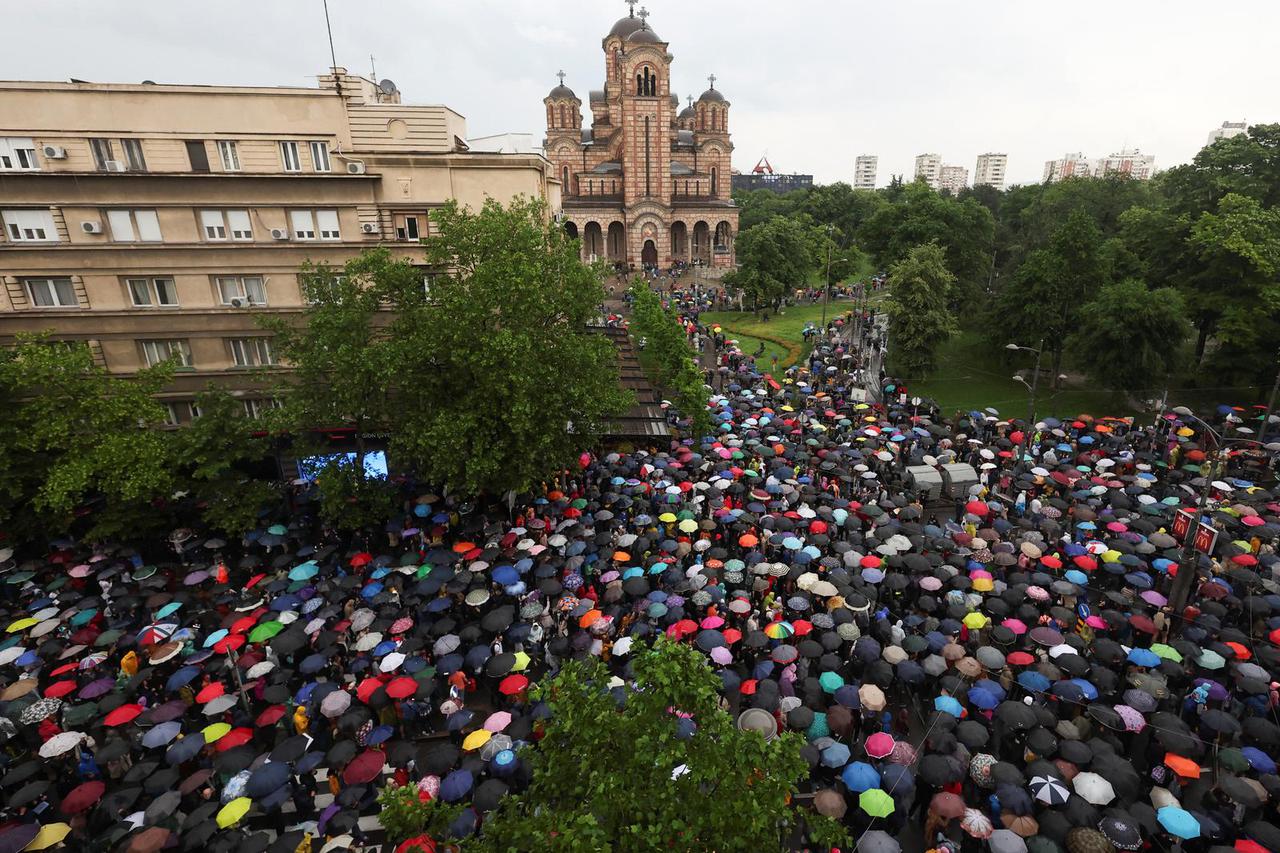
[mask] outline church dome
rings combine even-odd
[[[577,97],[573,90],[561,83],[551,90],[547,97],[554,99],[563,98],[576,99]]]
[[[631,33],[625,40],[632,43],[655,44],[661,44],[662,40],[655,31],[646,26],[642,26]]]
[[[701,102],[705,101],[710,102],[725,103],[726,99],[724,97],[719,91],[713,88],[710,88],[702,93],[698,100]]]
[[[611,29],[606,38],[617,36],[623,38],[640,29],[643,22],[632,15],[619,19]]]

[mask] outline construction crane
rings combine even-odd
[[[764,174],[773,175],[774,171],[766,156],[762,156],[755,166],[752,171],[753,174]]]

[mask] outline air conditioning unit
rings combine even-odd
[[[270,233],[273,239],[278,240],[289,240],[289,233],[287,229],[273,228]]]
[[[231,307],[240,308],[248,307],[250,303],[247,299],[237,298],[231,298],[230,303]]]
[[[366,164],[362,162],[348,162],[346,166],[347,172],[349,174],[357,175],[366,173]]]
[[[89,234],[99,234],[103,233],[103,227],[100,221],[87,220],[81,222],[81,226],[84,233]]]
[[[373,234],[378,233],[378,226],[373,223],[363,223],[361,227],[364,234]]]
[[[127,171],[126,166],[123,162],[114,160],[109,160],[104,162],[104,167],[107,172],[123,172]]]
[[[65,159],[67,155],[65,148],[53,145],[45,145],[42,150],[45,157],[52,160]]]

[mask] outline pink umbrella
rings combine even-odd
[[[716,663],[722,665],[727,665],[732,663],[732,654],[727,647],[719,646],[711,650],[710,657]]]
[[[1145,590],[1139,595],[1144,601],[1154,606],[1161,607],[1168,603],[1165,596],[1154,590]]]
[[[1026,594],[1031,598],[1040,601],[1047,601],[1050,597],[1048,591],[1038,586],[1032,586],[1027,587]]]
[[[942,583],[940,579],[932,576],[926,576],[920,580],[919,585],[921,588],[927,591],[936,591],[942,588]]]
[[[490,715],[485,721],[482,727],[487,731],[495,733],[500,732],[508,726],[512,722],[512,717],[510,713],[505,711],[498,711]]]
[[[1027,632],[1028,629],[1024,622],[1015,618],[1004,619],[1002,623],[1003,626],[1008,628],[1016,635],[1021,635]]]
[[[1092,628],[1105,630],[1110,626],[1099,616],[1095,614],[1092,614],[1085,619],[1085,624]]]
[[[718,616],[710,616],[705,618],[701,621],[700,626],[703,629],[717,629],[724,625],[724,619]]]
[[[1106,526],[1107,530],[1118,533],[1124,532],[1128,529],[1126,525],[1120,522],[1113,521],[1108,523]]]
[[[877,732],[867,738],[864,747],[867,755],[873,758],[883,758],[891,754],[896,743],[893,737],[886,733],[882,732]]]
[[[1132,732],[1140,732],[1146,727],[1147,722],[1141,712],[1131,706],[1123,704],[1113,706],[1120,717],[1125,726],[1126,730]]]

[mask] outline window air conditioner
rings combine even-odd
[[[366,173],[366,164],[362,162],[348,162],[346,166],[347,172],[349,174],[357,175]]]
[[[373,223],[363,223],[361,227],[364,234],[374,234],[378,232],[378,226]]]
[[[99,234],[103,233],[103,227],[101,221],[82,221],[81,226],[84,233],[89,234]]]
[[[123,172],[127,171],[125,164],[123,162],[114,160],[109,160],[104,163],[105,170],[109,172]]]
[[[241,308],[246,307],[250,304],[247,299],[237,298],[231,298],[230,303],[231,307],[237,308]]]
[[[286,229],[274,228],[270,232],[273,239],[278,240],[289,240],[289,233]]]
[[[49,145],[45,145],[42,150],[45,157],[52,160],[60,159],[64,159],[67,157],[65,148],[59,146]]]

